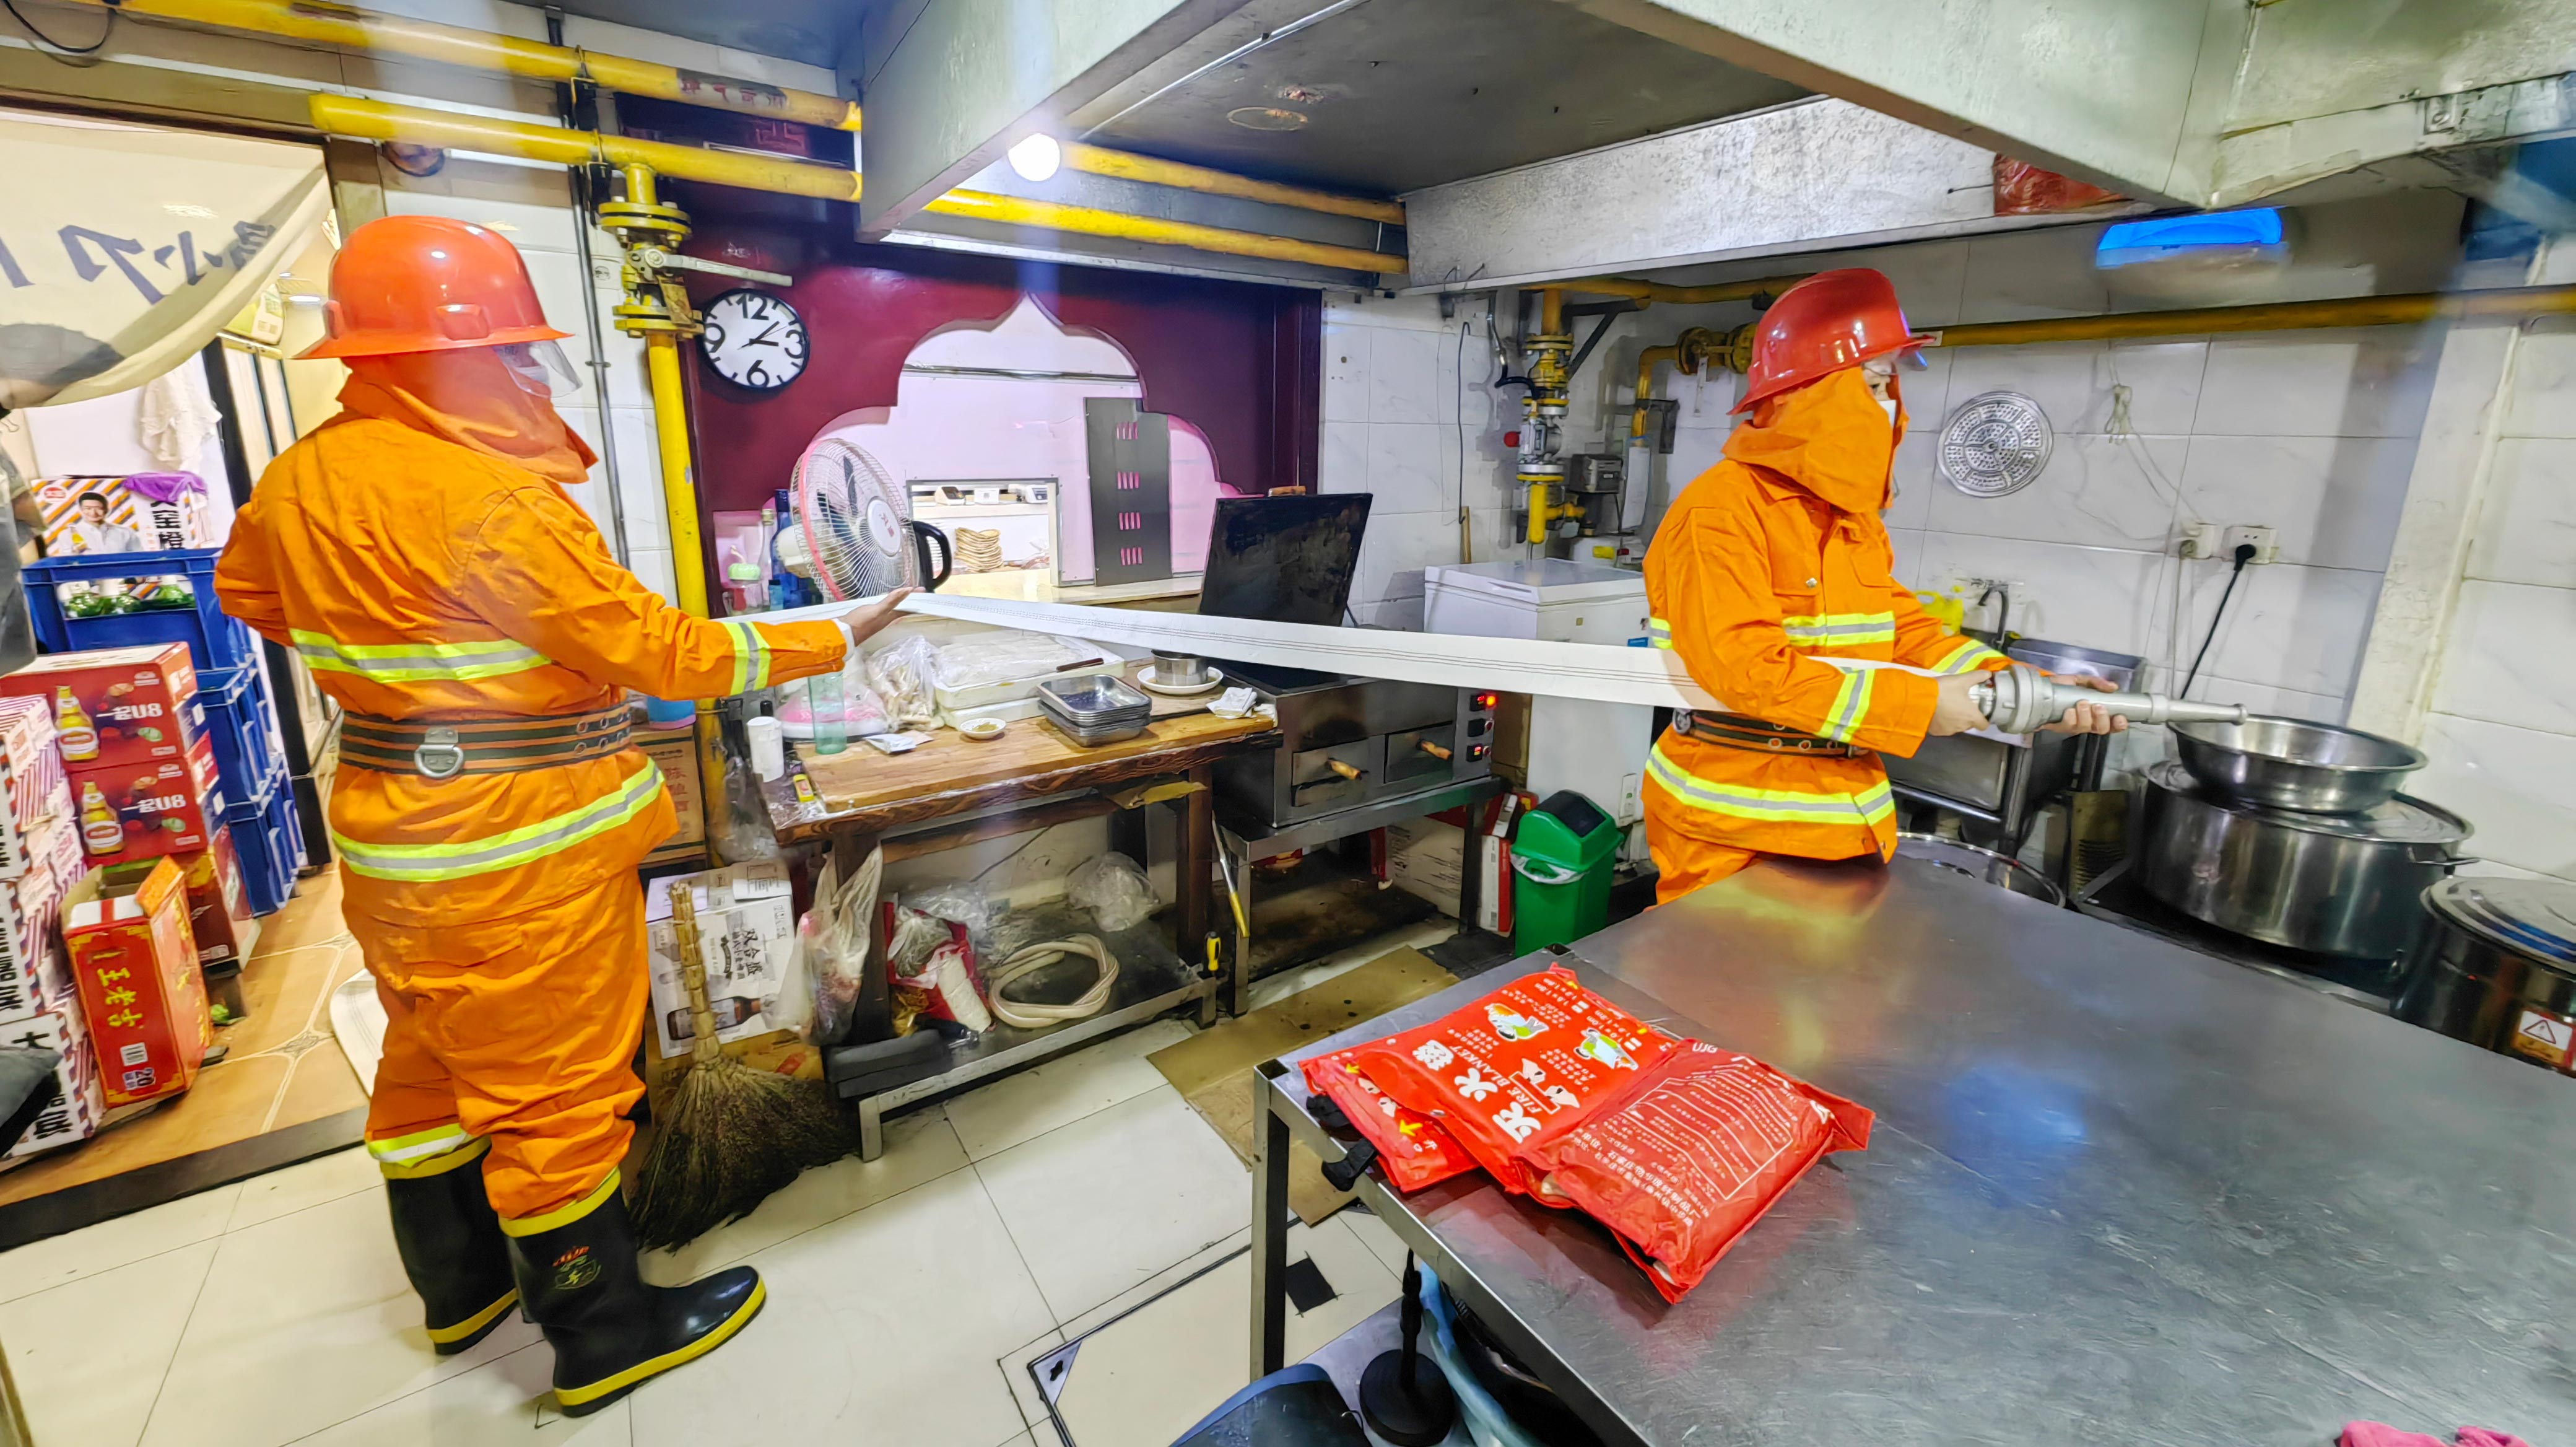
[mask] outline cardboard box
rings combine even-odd
[[[0,679],[0,695],[39,697],[51,706],[61,760],[70,771],[182,759],[206,739],[206,725],[189,650],[183,643],[75,652],[41,657]]]
[[[660,767],[679,818],[679,831],[648,854],[645,863],[659,865],[706,854],[703,798],[694,727],[665,734],[639,730],[635,737],[641,749]]]
[[[217,826],[206,849],[190,855],[172,857],[185,871],[192,934],[201,965],[211,966],[246,961],[259,931],[253,918],[243,882],[239,860],[228,827]]]
[[[40,821],[37,863],[17,880],[0,885],[0,1023],[43,1012],[73,1008],[77,997],[59,935],[60,908],[63,900],[84,871],[76,836],[63,820]]]
[[[203,743],[188,757],[134,765],[71,769],[72,811],[90,865],[195,853],[207,849],[214,831],[221,827],[225,801],[210,743]]]
[[[666,1058],[686,1054],[694,1043],[693,1021],[670,915],[670,889],[688,886],[695,909],[710,1002],[716,1012],[718,1041],[730,1044],[781,1028],[771,1016],[790,977],[795,939],[795,912],[784,866],[776,862],[755,862],[651,881],[646,885],[648,942],[652,974],[652,1008],[657,1054]]]
[[[92,555],[128,551],[154,551],[212,546],[204,481],[194,473],[150,473],[124,476],[72,476],[39,480],[33,491],[43,522],[44,553],[48,556]],[[84,509],[83,502],[94,497],[100,508]],[[89,514],[102,508],[103,515],[94,519]]]
[[[188,920],[184,875],[175,862],[160,859],[93,870],[70,891],[63,912],[65,942],[101,1075],[101,1091],[110,1107],[180,1092],[192,1086],[211,1036],[211,1017]]]
[[[46,700],[27,696],[0,696],[0,780],[6,780],[6,814],[22,830],[52,810],[54,795],[67,778],[58,748],[51,707]]]
[[[60,1098],[40,1112],[19,1141],[6,1152],[7,1158],[16,1158],[86,1139],[97,1132],[106,1108],[91,1042],[74,1012],[58,1009],[0,1026],[0,1046],[51,1049],[61,1056],[54,1070]]]
[[[1459,906],[1466,848],[1466,831],[1461,825],[1425,818],[1386,825],[1386,877],[1393,886],[1430,903],[1446,914],[1455,915]]]

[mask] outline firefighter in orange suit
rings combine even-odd
[[[723,696],[829,671],[892,616],[894,598],[834,620],[779,624],[695,619],[667,605],[619,564],[565,487],[583,482],[594,455],[551,407],[573,380],[515,248],[489,229],[406,215],[356,229],[332,268],[327,339],[304,354],[348,362],[341,412],[276,459],[239,517],[215,578],[226,609],[301,657],[346,713],[330,822],[344,877],[344,909],[389,1017],[365,1138],[387,1183],[395,1239],[439,1353],[464,1351],[519,1301],[556,1349],[554,1382],[564,1411],[578,1416],[723,1343],[761,1307],[764,1288],[747,1267],[670,1290],[643,1284],[618,1180],[641,1084],[631,1069],[650,992],[638,863],[677,826],[658,768],[627,740],[627,690],[680,699]]]
[[[1722,460],[1686,487],[1662,521],[1645,563],[1652,643],[1679,652],[1692,678],[1730,711],[1683,713],[1652,748],[1644,815],[1663,902],[1735,873],[1764,853],[1822,859],[1893,855],[1896,803],[1877,753],[1913,754],[1925,738],[1985,726],[1967,690],[1980,672],[2007,666],[2004,656],[1935,622],[1893,574],[1892,546],[1879,514],[1889,501],[1892,454],[1906,427],[1894,370],[1931,339],[1910,333],[1887,277],[1871,269],[1826,271],[1789,288],[1762,317],[1739,411],[1751,414],[1728,439]],[[2052,728],[2063,732],[2114,733],[2127,722],[2083,702]],[[1837,669],[1826,658],[1889,662],[1927,671]]]

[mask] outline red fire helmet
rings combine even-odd
[[[1760,401],[1878,356],[1900,353],[1910,356],[1934,339],[1910,330],[1888,277],[1875,269],[1853,268],[1821,272],[1796,284],[1780,295],[1758,321],[1744,393],[1733,411],[1744,412]]]
[[[486,228],[450,218],[404,214],[372,220],[353,231],[332,264],[325,339],[300,354],[305,357],[347,357],[474,348],[560,339],[570,335],[547,325],[523,259],[509,240]]]

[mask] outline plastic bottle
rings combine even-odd
[[[84,845],[91,855],[108,855],[117,852],[124,843],[123,828],[117,814],[94,781],[82,782],[80,817]]]
[[[62,686],[57,689],[55,706],[58,743],[65,762],[82,762],[96,759],[99,749],[99,736],[94,724],[69,686]]]

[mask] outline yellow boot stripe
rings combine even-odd
[[[434,1177],[480,1160],[490,1151],[489,1137],[478,1137],[461,1147],[434,1156],[404,1160],[379,1159],[378,1164],[382,1175],[388,1180],[407,1180]]]
[[[556,1387],[555,1394],[560,1405],[575,1405],[630,1387],[648,1378],[687,1363],[714,1350],[739,1331],[765,1304],[765,1281],[759,1281],[743,1305],[719,1327],[691,1343],[591,1383],[572,1388]]]
[[[427,1335],[434,1344],[441,1344],[462,1339],[480,1330],[517,1302],[520,1296],[514,1286],[493,1303],[462,1322],[444,1328],[434,1327],[427,1328]]]
[[[621,1174],[613,1168],[599,1185],[577,1200],[551,1211],[530,1216],[501,1219],[500,1226],[510,1237],[526,1237],[567,1225],[588,1215],[617,1191]]]

